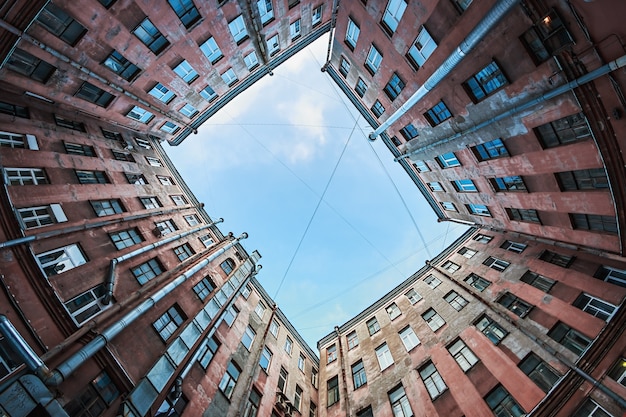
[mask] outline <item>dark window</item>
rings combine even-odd
[[[593,277],[615,285],[626,287],[626,271],[603,265],[598,268]]]
[[[391,101],[395,100],[399,95],[405,86],[405,84],[402,80],[397,73],[394,72],[389,81],[384,88],[384,91]]]
[[[521,243],[510,241],[511,240],[507,240],[501,244],[500,248],[513,252],[517,253],[521,253],[526,249],[527,245]]]
[[[371,406],[369,406],[364,409],[357,412],[356,415],[358,417],[374,417],[373,412]],[[315,417],[315,414],[311,414],[311,416],[309,417]]]
[[[188,244],[187,243],[182,245],[175,248],[174,247],[174,252],[180,261],[183,261],[188,258],[195,254],[195,252],[192,247]]]
[[[102,133],[105,138],[108,139],[112,140],[123,141],[123,136],[118,132],[114,132],[106,130],[101,128]]]
[[[397,147],[399,147],[401,145],[401,141],[395,136],[394,136],[390,138],[391,142]]]
[[[138,281],[142,285],[151,280],[163,272],[160,262],[155,258],[149,260],[149,261],[132,268],[131,269],[132,274]]]
[[[471,149],[474,154],[479,161],[484,161],[496,158],[505,157],[511,156],[510,155],[503,142],[500,138],[499,138],[471,147]]]
[[[451,113],[443,101],[442,100],[424,114],[424,115],[427,120],[433,127],[438,125],[444,121],[452,117]]]
[[[20,74],[42,83],[46,83],[56,69],[55,67],[24,51],[18,48],[16,48],[13,52],[8,60],[7,65],[8,68]]]
[[[135,162],[135,160],[133,156],[129,153],[112,150],[112,152],[114,159],[122,161]]]
[[[63,118],[55,114],[54,118],[56,125],[70,129],[82,132],[86,132],[86,130],[85,126],[82,122],[78,122],[71,120]]]
[[[194,291],[199,298],[203,301],[207,299],[210,294],[215,288],[214,284],[210,277],[206,276],[199,281],[193,288]]]
[[[339,70],[341,74],[345,77],[346,77],[350,70],[350,64],[345,58],[341,58],[340,66]]]
[[[537,127],[534,130],[541,144],[545,148],[550,148],[585,140],[591,138],[591,132],[587,124],[586,119],[582,112],[574,115],[568,116],[548,123]]]
[[[494,257],[489,256],[483,261],[483,265],[485,265],[500,272],[503,272],[510,264],[511,263]]]
[[[199,13],[192,0],[168,0],[168,2],[187,30],[195,24],[195,23],[199,21],[201,17]]]
[[[564,255],[547,250],[544,250],[539,257],[540,260],[551,263],[555,265],[560,266],[564,268],[568,268],[571,264],[575,258],[571,256]]]
[[[622,356],[617,361],[609,373],[609,377],[613,379],[617,382],[626,387],[626,357]]]
[[[374,104],[371,109],[372,113],[378,118],[384,113],[385,109],[383,105],[381,104],[379,100],[376,100]]]
[[[585,293],[583,293],[574,301],[573,305],[589,314],[608,322],[613,316],[617,308],[616,306],[601,299]]]
[[[548,336],[556,341],[579,356],[581,355],[590,344],[591,340],[563,323],[559,322],[548,332]]]
[[[467,277],[465,278],[464,282],[480,291],[481,292],[485,290],[490,284],[490,281],[487,280],[473,273],[472,273]]]
[[[590,398],[587,398],[576,412],[572,414],[572,417],[613,417],[605,410],[600,405]]]
[[[136,228],[126,230],[109,234],[112,241],[118,250],[126,248],[142,242],[144,240]]]
[[[509,176],[507,177],[502,177],[490,178],[489,180],[492,186],[496,192],[509,191],[526,191],[527,189],[523,180],[521,176]]]
[[[506,78],[502,73],[501,69],[495,61],[492,62],[475,74],[469,79],[463,83],[464,86],[471,98],[474,102],[478,102],[486,98],[509,83]]]
[[[49,31],[70,45],[74,46],[88,30],[83,26],[62,10],[53,4],[49,2],[37,18],[37,22],[43,26]]]
[[[360,360],[351,366],[354,386],[354,389],[357,389],[367,383],[367,380],[363,362],[364,361]]]
[[[125,173],[127,180],[130,184],[140,185],[144,185],[147,184],[145,177],[141,174]]]
[[[99,217],[117,214],[122,213],[125,211],[119,199],[108,199],[110,200],[105,200],[89,201],[96,214]]]
[[[484,315],[475,323],[475,325],[479,331],[480,331],[496,345],[507,336],[508,332],[492,319],[488,316]]]
[[[521,281],[541,290],[548,293],[554,285],[555,281],[551,279],[544,276],[538,274],[529,270],[520,278],[520,282]]]
[[[93,171],[75,170],[78,180],[80,184],[104,184],[109,183],[108,179],[106,175],[103,171]]]
[[[101,63],[115,73],[119,75],[127,81],[131,81],[140,71],[138,67],[130,62],[126,59],[118,52],[115,50]]]
[[[118,0],[98,0],[104,7],[108,9],[109,8]]]
[[[564,191],[585,190],[602,189],[607,189],[609,186],[608,180],[604,168],[596,168],[594,169],[588,169],[564,172],[560,172],[555,174],[561,190]]]
[[[598,215],[577,213],[571,213],[569,214],[573,228],[577,229],[604,232],[612,234],[618,234],[617,219],[613,216]]]
[[[366,93],[367,87],[366,83],[360,78],[359,78],[355,87],[355,92],[361,97],[363,97],[365,94]]]
[[[105,108],[108,106],[115,97],[111,94],[87,82],[84,82],[79,89],[75,94],[76,97],[80,98]]]
[[[71,401],[64,406],[65,411],[71,416],[90,417],[100,416],[115,399],[119,397],[119,391],[106,372],[103,372],[95,378]]]
[[[165,37],[154,25],[147,17],[132,31],[154,54],[158,55],[170,44]]]
[[[524,411],[517,403],[513,397],[499,384],[494,390],[485,397],[485,400],[490,408],[496,416],[517,417],[521,417],[527,415]]]
[[[486,244],[490,242],[493,238],[494,237],[482,234],[477,234],[473,239],[478,242]]]
[[[230,258],[228,258],[220,264],[220,266],[223,271],[226,275],[228,275],[233,271],[235,267],[235,262]]]
[[[74,143],[64,142],[64,146],[66,151],[66,153],[76,155],[95,157],[95,152],[93,147],[88,145],[78,144]]]
[[[420,134],[419,133],[413,124],[408,124],[400,130],[400,132],[404,138],[408,141],[418,136]]]
[[[184,321],[184,318],[182,314],[177,305],[171,307],[164,313],[154,322],[153,321],[153,326],[163,341],[166,342],[176,331],[181,325]]]
[[[507,213],[510,219],[512,220],[526,222],[541,223],[537,210],[531,209],[506,208]]]
[[[338,380],[338,376],[335,376],[327,381],[327,396],[328,394],[327,402],[327,406],[331,406],[339,401],[339,393]]]
[[[29,111],[27,107],[25,107],[1,101],[0,102],[0,113],[18,117],[26,118],[30,118]]]
[[[555,55],[565,47],[575,42],[555,10],[551,10],[548,14],[544,16],[534,25],[521,36],[521,39],[535,63],[539,64],[549,59],[551,55]]]
[[[496,301],[515,314],[520,317],[525,317],[533,306],[510,293],[506,293]]]
[[[546,393],[553,387],[560,377],[558,373],[538,356],[531,352],[525,359],[520,362],[519,367],[530,379]]]

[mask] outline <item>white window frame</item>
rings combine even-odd
[[[398,333],[408,353],[412,350],[412,349],[420,344],[420,340],[419,339],[411,327],[412,326],[407,326]]]
[[[162,167],[163,165],[161,161],[157,158],[146,156],[146,159],[149,164],[149,165],[157,167]]]
[[[215,99],[218,95],[217,94],[213,88],[207,85],[204,89],[200,91],[200,95],[207,101],[211,101]],[[206,90],[209,89],[212,93],[213,94],[208,93],[210,92]]]
[[[248,325],[242,336],[241,340],[241,344],[249,351],[250,351],[257,333],[249,326]],[[245,343],[250,343],[248,344]]]
[[[189,226],[195,226],[200,224],[201,223],[197,216],[194,214],[190,214],[192,215],[185,215],[184,218],[186,222],[187,222]]]
[[[371,45],[370,49],[367,56],[366,62],[366,66],[374,73],[378,71],[382,62],[383,56],[374,45]]]
[[[460,265],[457,264],[451,261],[447,261],[442,265],[442,269],[443,269],[450,273],[454,273],[460,269]]]
[[[375,349],[378,361],[381,371],[385,369],[394,364],[394,361],[391,352],[388,347],[387,343],[384,343]]]
[[[447,390],[447,386],[438,371],[434,364],[431,361],[429,364],[422,368],[419,372],[422,380],[432,400],[436,399],[438,397]]]
[[[44,169],[38,168],[17,168],[9,167],[4,169],[5,178],[8,185],[38,185],[49,184],[49,182]]]
[[[146,110],[137,106],[135,106],[125,115],[129,118],[140,122],[146,124],[154,117],[153,113]]]
[[[157,178],[162,185],[174,185],[174,184],[170,177],[157,175]]]
[[[30,229],[47,226],[56,223],[66,222],[67,218],[64,213],[60,204],[53,204],[45,206],[27,207],[17,209],[20,223],[24,229]]]
[[[255,50],[244,56],[244,61],[248,69],[248,70],[252,70],[254,68],[259,65],[258,57],[257,56]]]
[[[504,271],[510,266],[510,262],[499,259],[492,256],[489,256],[483,263],[483,265],[485,265],[500,272]]]
[[[175,96],[174,92],[170,90],[161,83],[157,83],[148,93],[157,99],[166,104],[170,102]]]
[[[457,252],[466,258],[470,259],[478,253],[479,252],[475,250],[470,248],[464,247]]]
[[[397,28],[405,10],[406,10],[407,4],[405,0],[389,0],[384,12],[382,19],[382,23],[394,34]]]
[[[443,192],[444,190],[440,182],[429,182],[428,185],[432,192]]]
[[[322,5],[321,5],[312,10],[312,25],[314,26],[322,21]]]
[[[240,15],[228,23],[229,29],[236,43],[238,43],[246,38],[248,35],[244,20],[242,15]]]
[[[183,206],[188,204],[187,200],[186,199],[183,195],[171,195],[170,197],[176,206]]]
[[[36,255],[37,260],[44,274],[48,277],[64,273],[87,263],[87,260],[79,244],[71,244],[48,251]],[[48,268],[53,267],[52,273],[46,272],[46,268]],[[54,257],[48,260],[45,260],[46,257],[53,255]],[[57,271],[58,265],[62,265],[64,266]]]
[[[35,136],[27,134],[26,135],[2,131],[0,131],[0,147],[20,148],[34,150],[40,150]]]
[[[173,134],[179,130],[179,126],[170,121],[166,121],[160,128],[160,130],[170,134]]]
[[[424,26],[421,26],[419,33],[415,40],[409,49],[408,54],[413,62],[419,67],[423,66],[427,59],[430,57],[437,47],[436,43],[430,34]]]
[[[395,302],[387,306],[386,310],[389,316],[392,321],[398,317],[402,315],[402,313],[400,309]]]
[[[425,283],[432,289],[434,289],[438,287],[442,282],[442,281],[433,275],[430,275],[424,279]]]
[[[389,399],[394,417],[411,417],[414,415],[404,389],[401,385],[389,393],[388,392]]]
[[[271,0],[258,0],[257,5],[261,21],[263,25],[264,25],[274,18],[273,6]]]
[[[265,304],[261,301],[260,300],[254,310],[257,316],[261,319],[263,318],[266,308]]]
[[[290,26],[290,38],[293,40],[301,36],[301,19],[297,19],[297,20],[291,23]]]
[[[270,332],[275,338],[276,336],[277,338],[280,326],[280,325],[276,319],[274,318],[271,323],[270,326]]]
[[[351,19],[349,18],[346,32],[345,41],[354,49],[356,46],[360,33],[360,29],[358,25]]]
[[[500,248],[520,254],[521,253],[526,249],[528,245],[521,243],[508,240],[506,240],[500,247]]]
[[[209,37],[201,46],[200,44],[200,49],[209,61],[213,64],[220,59],[223,55],[221,50],[217,44],[214,37]]]
[[[231,68],[230,68],[220,75],[222,76],[221,77],[224,82],[225,83],[229,86],[230,86],[238,81],[238,79],[233,69]]]
[[[186,60],[181,61],[173,70],[179,77],[189,84],[198,77],[198,73],[191,66]]]
[[[444,296],[444,298],[456,311],[460,311],[470,302],[460,295],[460,294],[453,290]]]
[[[447,348],[449,352],[454,358],[457,363],[464,372],[466,372],[474,366],[479,360],[473,352],[469,348],[462,339],[459,339]]]
[[[413,288],[408,291],[405,295],[413,306],[415,304],[424,298],[416,291]]]
[[[266,40],[267,47],[268,49],[268,53],[271,55],[279,51],[280,49],[280,43],[279,34],[275,34]]]
[[[188,103],[186,103],[179,111],[180,113],[189,118],[193,118],[197,113],[198,115],[198,110],[192,105]]]
[[[597,318],[599,313],[608,317],[604,320],[608,323],[616,312],[618,307],[600,298],[591,295],[587,293],[583,293],[582,295],[588,299],[583,307],[577,307],[583,311]]]
[[[422,314],[422,317],[427,323],[433,332],[437,331],[445,325],[446,323],[442,316],[435,310],[435,309],[431,308]]]
[[[458,192],[478,192],[478,190],[474,182],[470,179],[463,179],[459,180],[454,180],[453,183]]]
[[[288,335],[285,340],[284,348],[285,352],[286,352],[291,356],[293,349],[293,341]]]
[[[155,223],[155,228],[159,230],[161,236],[164,236],[171,233],[175,232],[177,229],[175,225],[171,219],[170,219],[162,221],[156,222]]]

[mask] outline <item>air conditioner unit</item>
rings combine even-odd
[[[153,234],[157,237],[162,237],[164,234],[164,229],[161,227],[163,226],[158,226],[153,229]]]
[[[276,394],[276,401],[275,405],[276,407],[279,411],[284,412],[288,409],[287,398],[284,393],[280,392],[282,391],[277,391]]]

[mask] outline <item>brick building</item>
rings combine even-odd
[[[624,322],[622,305],[626,291],[623,280],[624,262],[599,258],[571,247],[557,246],[519,234],[471,228],[466,233],[424,267],[363,311],[321,340],[320,405],[327,408],[326,416],[482,416],[491,415],[618,416],[624,413],[624,355],[626,340],[622,336]],[[581,377],[578,370],[588,374],[623,401],[618,403],[608,394]]]

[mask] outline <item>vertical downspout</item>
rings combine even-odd
[[[373,141],[393,123],[401,117],[408,111],[451,72],[493,29],[508,12],[510,12],[520,0],[498,0],[498,1],[454,51],[435,71],[413,95],[408,100],[374,131],[369,135],[369,139]]]
[[[331,57],[331,53],[334,36],[333,36],[336,24],[336,21],[338,10],[340,0],[333,0],[331,22],[329,33],[329,39],[327,51],[326,61],[323,67],[322,66],[322,71],[325,71],[326,66],[329,64]]]
[[[344,403],[345,415],[349,417],[351,408],[348,394],[348,389],[346,371],[345,367],[344,354],[340,329],[338,326],[335,326],[335,332],[337,336],[339,353],[339,363],[341,371],[342,382]]]

